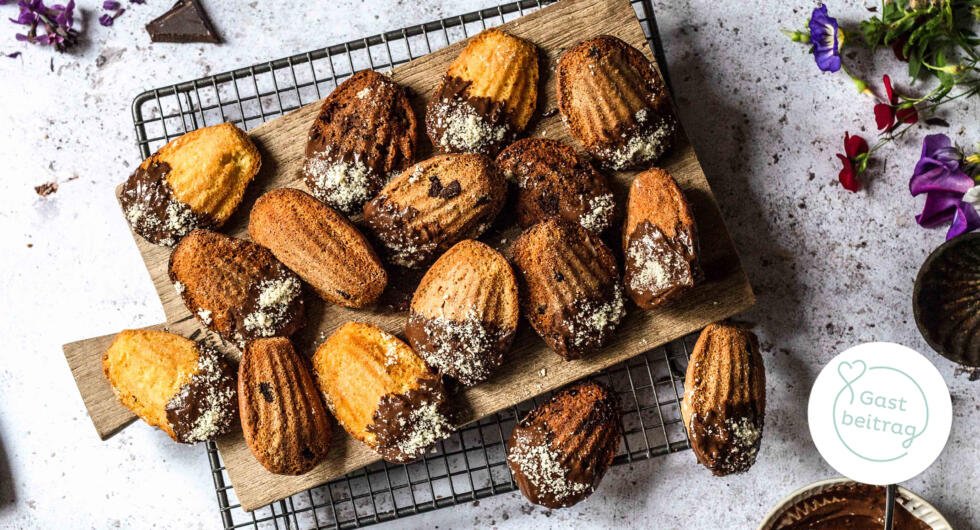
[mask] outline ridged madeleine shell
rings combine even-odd
[[[414,161],[417,152],[418,126],[414,111],[404,89],[385,75],[369,70],[356,73],[337,87],[324,101],[319,113],[310,129],[303,172],[305,183],[314,196],[346,214],[357,213],[363,204],[380,190],[390,173],[402,170]]]
[[[364,221],[375,238],[385,249],[388,260],[394,264],[415,269],[430,262],[456,243],[464,239],[477,237],[488,228],[502,208],[507,184],[490,159],[478,154],[437,155],[407,169],[388,183],[364,208]]]
[[[624,283],[628,294],[638,306],[644,309],[650,309],[678,296],[695,285],[702,275],[698,259],[698,242],[695,221],[690,207],[682,191],[668,172],[659,168],[653,168],[636,175],[631,183],[623,232],[623,248],[625,259]]]
[[[409,346],[393,335],[371,324],[348,322],[335,331],[316,351],[313,362],[319,385],[328,406],[338,421],[351,435],[376,451],[388,462],[405,463],[417,459],[434,444],[450,434],[453,427],[446,415],[446,396],[441,380]]]
[[[685,380],[685,391],[681,410],[692,448],[699,462],[718,476],[747,471],[755,461],[760,444],[764,425],[766,394],[765,371],[756,336],[751,331],[725,323],[717,323],[704,327],[690,357]]]
[[[601,234],[613,224],[616,212],[616,205],[605,176],[595,169],[589,161],[575,152],[573,148],[559,141],[542,138],[528,138],[517,141],[506,148],[497,156],[496,163],[505,176],[517,183],[518,190],[516,207],[519,225],[525,228],[550,217],[558,217],[580,224],[594,234]]]
[[[443,254],[425,274],[413,296],[405,335],[411,345],[428,364],[441,373],[454,378],[466,386],[486,380],[501,363],[517,329],[519,306],[516,279],[509,264],[502,254],[482,243],[474,240],[464,240]]]
[[[620,424],[621,412],[618,397],[602,384],[592,381],[584,381],[558,392],[548,401],[529,412],[515,427],[507,444],[507,460],[521,493],[532,503],[554,509],[572,506],[591,495],[612,463],[622,436]]]
[[[263,337],[290,335],[302,325],[303,309],[302,286],[299,278],[274,257],[269,250],[250,241],[234,238],[206,230],[195,230],[177,245],[170,257],[169,270],[170,278],[189,311],[209,329],[242,347],[246,341]]]
[[[290,188],[281,188],[267,192],[256,201],[251,211],[248,229],[253,240],[269,249],[277,258],[309,284],[326,301],[347,307],[358,308],[369,306],[377,300],[387,284],[387,275],[381,262],[368,241],[345,217],[305,192]]]
[[[431,99],[426,111],[427,133],[439,152],[476,152],[492,155],[526,128],[534,112],[538,100],[539,61],[537,47],[529,41],[514,36],[492,27],[473,37],[450,66],[442,83]]]
[[[240,418],[246,444],[259,462],[271,473],[286,475],[301,475],[311,470],[327,456],[332,436],[332,422],[306,360],[299,356],[288,339],[279,337],[251,341],[245,348],[239,366],[238,387]]]
[[[622,291],[616,262],[612,253],[599,238],[577,224],[552,218],[537,224],[520,235],[514,246],[514,259],[525,295],[522,300],[524,312],[531,325],[549,347],[567,359],[576,359],[594,351],[606,343],[625,314]]]
[[[123,185],[119,197],[126,217],[134,231],[152,243],[171,246],[196,228],[217,228],[224,224],[240,204],[246,188],[261,168],[261,156],[247,134],[229,122],[190,131],[169,142],[144,161],[140,165]]]
[[[608,35],[602,35],[577,44],[562,54],[556,70],[556,86],[558,108],[571,133],[587,151],[607,166],[618,170],[645,166],[660,157],[669,147],[676,125],[668,95],[663,82],[650,60],[640,51],[619,39]]]
[[[968,233],[943,244],[930,254],[919,271],[913,294],[913,307],[917,324],[922,335],[933,349],[953,361],[967,366],[980,367],[980,233]]]

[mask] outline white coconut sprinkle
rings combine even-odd
[[[552,496],[559,502],[591,489],[591,485],[574,481],[568,477],[570,470],[564,466],[558,453],[550,449],[547,443],[538,444],[529,437],[527,433],[521,431],[516,433],[513,448],[508,455],[511,466],[523,473],[527,480],[543,494]]]
[[[625,315],[625,308],[622,290],[617,284],[613,289],[613,295],[611,299],[606,301],[579,301],[576,305],[577,312],[570,320],[567,326],[568,331],[571,336],[571,341],[574,346],[582,346],[588,344],[605,335],[620,322]]]
[[[407,455],[418,455],[438,441],[451,435],[453,427],[447,418],[439,411],[438,404],[434,402],[428,402],[412,410],[407,419],[403,417],[399,418],[400,425],[409,427],[411,431],[408,437],[397,444],[398,450]]]
[[[588,202],[586,211],[579,218],[579,223],[592,233],[599,234],[607,228],[615,207],[614,197],[610,192],[590,199]]]
[[[259,286],[259,294],[257,298],[257,308],[253,312],[246,316],[243,322],[246,329],[257,336],[264,337],[272,336],[277,332],[279,327],[288,316],[288,309],[295,298],[300,294],[302,284],[294,277],[290,275],[270,280],[265,280]]]
[[[335,160],[330,156],[329,151],[307,159],[305,171],[313,180],[313,192],[318,198],[339,209],[349,212],[357,209],[365,202],[371,198],[371,171],[360,159],[355,157],[352,161]]]
[[[490,375],[491,367],[485,362],[488,353],[494,347],[495,339],[485,326],[476,311],[471,308],[462,321],[441,316],[426,320],[424,330],[429,337],[439,337],[439,341],[429,341],[435,344],[427,344],[418,351],[428,363],[442,372],[451,374],[465,384],[482,380]],[[435,345],[434,349],[426,346]]]
[[[194,419],[192,427],[184,437],[185,442],[192,443],[209,440],[218,435],[231,421],[229,411],[234,411],[235,407],[228,407],[235,394],[234,385],[226,384],[222,380],[226,375],[221,368],[217,353],[213,351],[202,351],[197,363],[197,371],[189,385],[207,390],[200,402],[202,411],[198,417]],[[168,404],[168,408],[180,409],[186,406],[185,399],[186,394],[182,392]]]
[[[210,325],[212,322],[212,311],[205,309],[201,309],[196,313],[204,325]]]
[[[370,96],[371,92],[371,88],[369,87],[365,87],[356,93],[356,97],[363,100],[369,96]]]
[[[173,283],[173,286],[175,290],[178,294],[183,294],[186,288],[185,287],[181,282],[177,281]]]
[[[743,452],[746,458],[753,458],[758,450],[758,442],[761,437],[761,433],[753,421],[748,417],[729,418],[726,422],[728,428],[733,436],[733,452]]]
[[[493,126],[471,106],[467,104],[444,99],[435,111],[435,125],[444,132],[438,142],[443,148],[460,151],[474,151],[479,152],[488,148],[491,144],[503,141],[506,137],[509,129],[506,122]]]
[[[635,266],[630,279],[629,286],[633,291],[645,291],[657,293],[669,287],[672,280],[672,272],[684,269],[685,260],[681,253],[671,245],[664,244],[663,234],[657,229],[643,234],[640,238],[630,239],[627,255],[629,259]]]
[[[635,128],[622,134],[623,143],[615,148],[606,148],[597,153],[612,169],[620,170],[635,165],[641,165],[653,161],[663,155],[668,146],[668,141],[673,132],[673,123],[667,120],[663,120],[654,127],[642,127],[639,131]],[[644,122],[648,119],[647,115],[643,114]]]

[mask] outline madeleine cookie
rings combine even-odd
[[[305,192],[290,188],[270,190],[258,199],[251,210],[248,229],[253,240],[269,249],[277,258],[309,284],[325,301],[352,308],[361,308],[373,304],[382,293],[387,283],[387,273],[367,239],[343,216]]]
[[[547,345],[567,360],[580,358],[599,348],[606,343],[625,314],[623,298],[616,261],[612,253],[599,238],[577,224],[553,218],[537,224],[520,235],[514,246],[514,260],[526,295],[523,299],[523,310],[531,325]]]
[[[261,158],[256,147],[245,133],[230,123],[223,123],[189,132],[168,143],[142,163],[122,186],[119,197],[125,216],[133,230],[151,243],[172,246],[195,228],[218,228],[229,218],[241,202],[245,189],[260,169]]]
[[[540,138],[521,139],[507,147],[497,157],[497,165],[507,178],[515,181],[518,187],[516,208],[520,227],[526,228],[549,217],[557,217],[580,224],[592,233],[599,235],[611,226],[615,217],[615,202],[604,175],[600,173],[585,159],[577,154],[570,146],[555,140]]]
[[[339,423],[354,437],[372,448],[385,460],[392,463],[407,463],[419,458],[437,442],[449,436],[454,428],[446,414],[446,397],[441,378],[429,370],[422,358],[398,338],[371,324],[348,322],[335,331],[318,349],[312,361],[325,401]]]
[[[661,168],[653,168],[636,175],[631,184],[623,233],[623,247],[625,259],[624,283],[628,294],[638,306],[644,309],[650,309],[690,289],[703,276],[698,261],[698,245],[695,222],[689,205],[683,193],[669,173]]]
[[[571,133],[587,151],[607,167],[618,170],[643,167],[659,158],[669,147],[676,128],[676,122],[666,88],[657,70],[642,52],[615,37],[603,35],[582,42],[564,52],[558,62],[556,73],[556,87],[558,108]]]
[[[409,268],[417,268],[429,263],[456,243],[464,239],[478,237],[489,227],[503,206],[507,184],[490,159],[477,153],[436,156],[410,167],[389,182],[375,198],[364,206],[364,220],[368,228],[384,248],[390,263]]]
[[[515,427],[507,444],[507,461],[522,494],[531,502],[551,509],[569,507],[591,495],[612,463],[621,438],[621,412],[618,397],[603,385],[592,381],[585,381],[571,386],[557,393],[547,402],[530,411]]]
[[[245,441],[255,458],[271,473],[286,475],[301,475],[311,470],[327,456],[332,436],[332,422],[306,360],[298,356],[288,338],[274,337],[248,342],[239,364],[238,381],[239,411]]]
[[[170,278],[189,311],[210,330],[242,347],[246,341],[263,337],[290,335],[302,325],[303,305],[301,282],[297,276],[276,259],[269,250],[250,241],[233,238],[207,230],[195,230],[178,244],[171,255],[169,265]]]
[[[369,70],[356,73],[337,87],[325,100],[310,130],[303,172],[305,183],[313,195],[332,207],[348,215],[359,212],[362,205],[380,190],[391,173],[402,170],[413,161],[416,155],[418,136],[415,114],[404,89],[385,75]]]
[[[718,476],[747,471],[755,462],[763,431],[765,408],[765,372],[756,336],[748,330],[722,323],[708,325],[702,332],[690,357],[685,380],[685,390],[681,410],[692,448],[699,462]]]
[[[426,126],[428,135],[436,149],[441,152],[474,152],[492,155],[526,129],[535,109],[538,96],[538,48],[528,41],[510,35],[498,29],[493,28],[484,31],[472,38],[450,66],[442,83],[433,96],[426,110]]]
[[[508,262],[499,252],[480,242],[473,240],[466,240],[457,244],[445,253],[435,262],[422,279],[412,298],[409,318],[404,334],[417,353],[434,369],[468,386],[488,379],[494,370],[501,365],[516,331],[519,313],[516,279]]]
[[[192,443],[209,440],[230,431],[234,424],[237,402],[234,369],[217,351],[170,332],[147,330],[126,330],[119,333],[102,357],[103,370],[114,392],[122,404],[148,424],[162,430],[177,442]]]

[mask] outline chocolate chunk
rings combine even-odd
[[[450,184],[444,187],[439,193],[439,197],[443,199],[451,199],[457,197],[461,192],[461,186],[458,180],[453,180]]]
[[[442,192],[443,187],[440,180],[438,176],[430,176],[429,179],[430,183],[430,187],[428,193],[429,197],[438,197]]]
[[[193,43],[220,43],[221,39],[215,31],[209,18],[198,0],[178,0],[170,10],[146,25],[147,30],[152,42]]]

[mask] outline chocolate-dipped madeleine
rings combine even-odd
[[[235,422],[237,399],[234,370],[221,354],[211,348],[170,332],[149,330],[124,330],[118,334],[102,358],[103,370],[114,392],[122,404],[147,423],[162,430],[174,440],[183,443],[194,443],[213,439],[230,431]]]
[[[342,215],[305,192],[290,188],[281,188],[267,192],[258,199],[251,210],[248,229],[253,240],[269,249],[275,256],[311,286],[323,300],[347,307],[360,308],[374,304],[387,284],[387,274],[380,260],[368,241],[353,224]]]
[[[698,244],[696,226],[690,207],[683,193],[667,171],[659,168],[653,168],[636,175],[631,184],[623,233],[623,248],[625,259],[624,283],[628,294],[638,306],[644,309],[650,309],[678,296],[695,285],[702,275],[698,260]]]
[[[515,427],[507,444],[507,461],[522,494],[531,502],[551,509],[569,507],[591,495],[612,463],[621,438],[621,412],[618,397],[602,384],[592,381],[585,381],[573,385],[557,393],[548,401],[529,412]]]
[[[325,100],[310,130],[303,172],[305,183],[313,195],[330,206],[348,215],[359,212],[362,205],[380,190],[390,174],[402,170],[413,162],[417,152],[418,130],[415,114],[404,89],[384,74],[369,70],[356,73],[337,87]]]
[[[261,158],[257,149],[246,133],[230,123],[222,123],[189,132],[169,142],[144,161],[140,165],[122,186],[119,197],[125,216],[133,230],[151,243],[172,246],[193,230],[199,228],[217,228],[224,224],[240,204],[246,188],[260,169]]]
[[[454,428],[447,415],[446,394],[440,377],[429,370],[424,361],[406,344],[393,335],[371,324],[348,322],[335,331],[317,350],[312,362],[325,401],[339,423],[354,437],[372,448],[385,460],[392,463],[407,463],[420,457],[437,442],[449,436]]]
[[[411,301],[409,319],[405,329],[405,336],[418,354],[434,369],[468,386],[488,379],[494,370],[501,365],[516,331],[519,313],[516,279],[508,262],[499,252],[480,242],[473,240],[464,240],[451,248],[436,261],[422,279]]]
[[[439,255],[461,240],[478,237],[489,227],[503,206],[507,184],[490,159],[479,154],[456,154],[437,156],[414,165],[390,181],[377,196],[364,206],[364,222],[381,246],[386,258],[393,264],[409,268],[418,268],[432,262]]]
[[[556,70],[556,87],[558,108],[571,133],[589,153],[607,167],[618,170],[645,167],[663,155],[669,147],[676,128],[676,122],[666,88],[654,65],[643,53],[616,37],[602,35],[579,43],[562,54]]]
[[[542,138],[528,138],[517,141],[503,150],[496,159],[497,165],[507,178],[516,182],[518,189],[516,206],[518,222],[522,228],[526,228],[549,217],[558,217],[580,224],[592,233],[599,235],[611,226],[615,218],[616,206],[605,176],[595,169],[590,162],[560,141]]]
[[[285,266],[267,249],[250,241],[234,238],[206,230],[195,230],[178,243],[171,255],[169,265],[170,278],[189,311],[209,329],[242,348],[248,340],[265,337],[290,335],[302,325],[303,309],[302,286],[299,278]]]
[[[613,254],[600,239],[578,224],[555,218],[551,218],[535,225],[520,235],[514,246],[514,259],[525,295],[522,300],[523,310],[531,325],[549,347],[568,360],[580,358],[596,350],[606,343],[625,314],[622,289],[617,265]]]
[[[685,390],[681,408],[682,415],[694,453],[700,463],[719,476],[747,471],[754,463],[760,446],[764,423],[765,407],[765,371],[756,336],[751,331],[724,323],[715,323],[705,327],[701,333],[690,357],[685,380]]]
[[[441,152],[476,152],[492,156],[519,134],[525,130],[535,109],[538,96],[538,53],[535,44],[492,27],[473,37],[450,66],[442,83],[433,96],[426,110],[427,133],[436,149]]]

